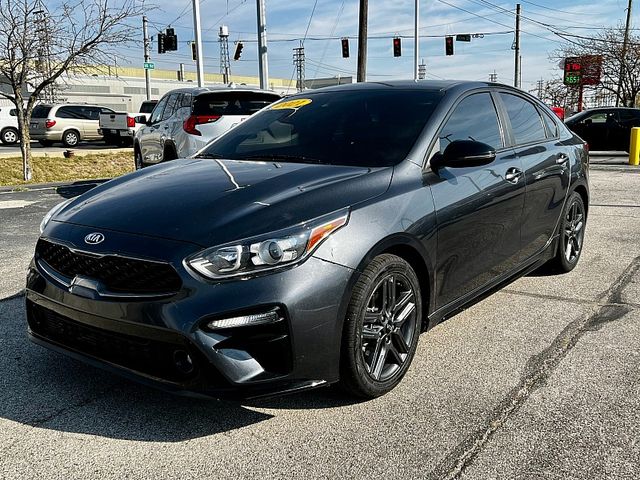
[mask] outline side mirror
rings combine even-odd
[[[432,168],[436,170],[441,167],[462,168],[486,165],[490,164],[496,158],[496,153],[494,148],[484,143],[470,140],[456,140],[447,145],[443,153],[435,156],[430,163]]]
[[[134,118],[135,122],[135,123],[144,124],[148,125],[148,121],[146,116],[142,115],[141,116],[137,116]]]
[[[584,125],[588,126],[592,125],[593,122],[591,118],[586,118],[588,119],[584,120]]]

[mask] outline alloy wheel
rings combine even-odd
[[[565,258],[567,262],[572,263],[576,261],[579,256],[582,247],[584,232],[584,211],[581,204],[575,200],[568,210],[565,219],[565,225],[563,239],[563,249]]]
[[[391,273],[382,278],[375,287],[368,300],[363,321],[361,337],[362,346],[361,351],[368,373],[372,379],[382,382],[388,380],[398,373],[408,357],[415,336],[416,309],[415,294],[408,279],[404,275],[397,273]]]
[[[68,146],[75,146],[78,142],[79,140],[77,134],[73,132],[69,132],[67,133],[66,133],[64,138],[65,140],[65,144]]]
[[[12,144],[17,143],[18,139],[17,133],[13,130],[6,130],[3,135],[3,143],[10,144]]]

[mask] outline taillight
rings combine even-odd
[[[55,120],[51,120],[47,119],[45,122],[45,128],[47,128],[48,129],[53,127],[54,125],[55,127],[56,122]]]
[[[218,115],[192,115],[184,121],[183,127],[184,131],[189,134],[201,136],[202,134],[196,127],[197,125],[202,124],[212,123],[218,120],[221,117]]]
[[[127,127],[131,128],[135,127],[135,118],[128,116],[127,117]]]

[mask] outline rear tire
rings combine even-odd
[[[18,143],[19,137],[18,130],[14,128],[9,127],[4,129],[0,135],[0,141],[4,144],[8,145],[12,145]]]
[[[164,150],[163,151],[163,156],[162,161],[168,161],[178,159],[175,147],[169,146],[165,146]]]
[[[549,267],[562,273],[567,273],[574,269],[580,258],[583,247],[584,239],[584,233],[586,225],[586,212],[583,200],[580,194],[573,192],[568,198],[562,213],[562,218],[559,227],[559,235],[557,251],[555,257],[548,263]]]
[[[422,300],[419,281],[413,269],[403,258],[389,254],[383,254],[374,258],[361,275],[353,289],[345,321],[343,332],[340,371],[341,375],[340,384],[346,391],[358,397],[373,398],[383,395],[393,389],[402,379],[409,367],[416,351],[422,320]]]
[[[76,147],[80,141],[80,136],[78,132],[74,130],[69,130],[65,132],[64,133],[62,138],[63,140],[63,144],[67,147],[71,148],[72,147]]]

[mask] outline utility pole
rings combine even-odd
[[[616,106],[619,106],[621,93],[623,87],[623,83],[625,75],[625,67],[626,55],[628,46],[629,32],[631,24],[632,0],[628,0],[628,4],[625,30],[622,49],[621,56],[621,61],[617,91],[616,102]]]
[[[415,17],[414,50],[414,80],[418,80],[420,78],[419,73],[419,20],[420,2],[419,0],[415,0]]]
[[[220,55],[220,72],[223,77],[223,84],[229,84],[230,80],[230,63],[228,41],[229,33],[227,25],[222,25],[219,29]]]
[[[494,72],[489,75],[489,81],[492,83],[497,83],[498,79],[498,76],[495,70],[494,71]]]
[[[424,59],[422,59],[422,60],[418,67],[418,79],[420,80],[424,80],[426,77],[426,65],[424,61]]]
[[[264,89],[268,89],[268,67],[267,48],[266,25],[266,17],[264,0],[257,0],[257,19],[258,41],[258,56],[259,66],[260,88]]]
[[[539,99],[542,99],[543,95],[544,83],[543,79],[541,79],[537,81],[537,95]]]
[[[201,32],[200,9],[200,0],[192,0],[193,10],[194,31],[195,35],[196,55],[196,66],[198,87],[204,87],[204,69],[203,60],[202,43]]]
[[[305,87],[305,58],[304,47],[302,41],[300,41],[300,47],[294,49],[293,59],[297,74],[297,80],[296,85],[298,92],[304,91]]]
[[[359,22],[358,45],[357,74],[357,82],[362,82],[366,81],[367,44],[368,5],[368,0],[360,0],[359,13]]]
[[[516,7],[515,39],[515,61],[514,82],[514,86],[519,89],[520,86],[520,73],[521,67],[520,44],[520,26],[521,4],[517,4]]]

